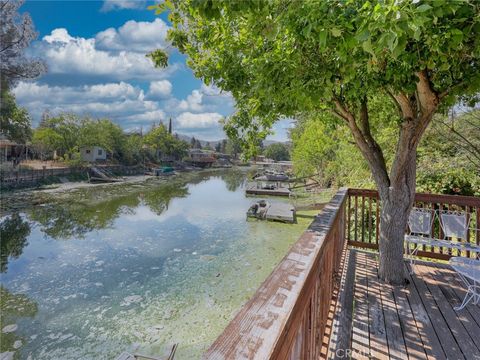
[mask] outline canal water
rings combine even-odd
[[[15,359],[113,359],[123,351],[135,351],[159,356],[167,353],[173,343],[179,343],[176,359],[198,359],[282,258],[311,220],[302,218],[294,225],[246,220],[245,213],[252,200],[244,196],[246,173],[237,169],[181,175],[163,181],[155,180],[138,184],[102,186],[49,194],[40,202],[3,217],[1,224],[1,352]]]

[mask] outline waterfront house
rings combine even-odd
[[[106,151],[102,147],[96,146],[85,146],[87,147],[82,147],[80,150],[80,155],[82,160],[84,161],[93,162],[102,161],[106,160],[107,156]]]
[[[188,157],[187,161],[196,166],[205,167],[211,167],[212,165],[216,160],[215,152],[212,150],[195,149],[191,149],[190,151],[189,149]]]

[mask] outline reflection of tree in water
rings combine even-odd
[[[29,223],[23,219],[18,213],[14,213],[3,220],[0,225],[0,272],[6,272],[8,268],[8,264],[9,258],[18,258],[22,253],[24,248],[28,243],[27,238],[31,231]]]
[[[241,186],[242,186],[245,181],[245,175],[242,171],[238,170],[230,170],[220,174],[220,178],[226,183],[226,186],[229,191],[234,192]]]
[[[46,206],[32,208],[29,214],[30,218],[38,222],[42,225],[42,231],[53,238],[59,239],[61,238],[80,237],[91,231],[103,229],[112,226],[113,222],[117,217],[135,207],[140,203],[137,194],[131,194],[126,196],[111,198],[105,201],[98,201],[92,204],[87,204],[79,202],[62,202],[50,204]]]
[[[16,325],[15,324],[19,317],[33,317],[37,314],[38,308],[36,303],[25,295],[21,294],[12,294],[7,289],[0,285],[0,329],[4,329],[7,325],[10,327],[9,331],[1,334],[0,351],[1,353],[6,352],[11,352],[15,351],[15,344],[17,341],[17,345],[24,345],[24,339],[17,335],[15,329]],[[14,357],[15,359],[20,358],[19,352],[17,350]]]
[[[175,183],[165,184],[151,191],[145,192],[143,195],[143,201],[155,214],[160,215],[166,210],[167,210],[171,200],[174,198],[182,198],[188,196],[188,189],[185,183]]]
[[[188,189],[184,183],[163,184],[154,189],[142,189],[124,196],[107,197],[105,201],[82,201],[58,202],[39,207],[35,207],[30,210],[29,215],[31,219],[41,224],[43,232],[49,236],[56,239],[63,239],[75,237],[81,237],[94,230],[98,230],[113,226],[114,221],[122,214],[133,212],[136,207],[140,204],[140,200],[143,199],[144,203],[150,207],[152,211],[159,215],[168,208],[169,202],[176,197],[185,197],[188,193]]]

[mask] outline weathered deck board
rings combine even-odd
[[[330,340],[329,346],[333,346],[335,343],[335,348],[331,347],[327,353],[329,359],[336,359],[335,349],[346,349],[350,348],[351,338],[351,331],[353,315],[353,305],[352,301],[355,277],[355,258],[352,252],[346,251],[344,262],[344,269],[341,280],[340,287],[337,294],[338,300],[336,311],[333,309],[334,316],[333,317],[329,336]]]
[[[354,310],[353,317],[352,340],[351,348],[357,359],[368,359],[370,350],[368,319],[368,287],[366,275],[366,265],[365,258],[361,252],[354,252],[353,255],[356,260],[356,265],[354,291]]]
[[[379,359],[480,359],[480,306],[470,304],[463,310],[455,312],[454,307],[461,303],[465,294],[465,289],[456,274],[447,265],[421,262],[414,266],[414,275],[408,275],[411,284],[403,287],[386,286],[378,278],[378,265],[375,254],[354,250],[348,250],[350,259],[344,278],[354,277],[354,283],[345,281],[340,288],[339,299],[344,299],[336,304],[346,308],[353,305],[353,319],[335,314],[331,334],[338,334],[331,337],[326,358],[341,358],[334,352],[344,347],[338,347],[336,342],[342,330],[351,331],[351,358],[356,359],[368,357]]]
[[[417,272],[418,272],[429,281],[425,281],[443,316],[446,321],[451,332],[454,336],[457,343],[465,356],[470,356],[474,359],[480,359],[480,353],[460,320],[457,316],[456,312],[449,303],[441,290],[438,286],[438,282],[434,279],[433,274],[436,270],[436,268],[421,266],[423,265],[415,266]],[[477,337],[478,335],[480,332],[477,332]]]
[[[378,281],[376,268],[372,264],[372,259],[364,254],[360,255],[366,259],[366,267],[368,288],[369,324],[370,342],[370,353],[373,358],[378,359],[389,359],[389,353],[387,335],[381,293],[381,287]]]

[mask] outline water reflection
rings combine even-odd
[[[10,258],[16,259],[20,257],[23,251],[24,247],[28,245],[27,237],[29,236],[31,231],[29,223],[23,219],[18,213],[15,213],[4,218],[0,225],[0,272],[7,272],[9,259]]]
[[[228,191],[234,192],[242,186],[245,182],[245,178],[240,170],[234,170],[227,172],[223,173],[220,175],[221,179],[225,182]]]
[[[138,207],[142,203],[148,206],[156,215],[160,215],[167,209],[172,199],[184,197],[188,195],[188,189],[186,184],[179,184],[164,184],[158,188],[143,190],[130,194],[113,198],[108,197],[100,201],[77,202],[73,201],[49,204],[42,206],[34,207],[28,211],[29,218],[34,221],[40,223],[42,232],[51,237],[57,239],[66,239],[74,237],[82,237],[86,234],[94,230],[99,230],[112,227],[115,220],[123,214],[133,213],[134,209]]]

